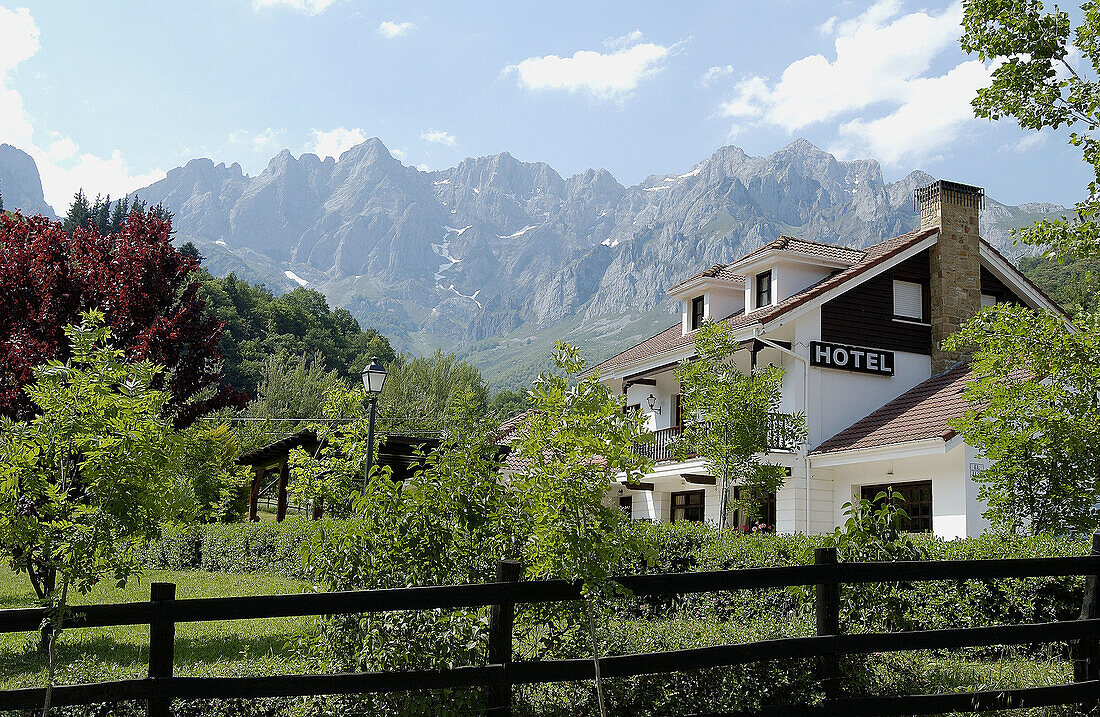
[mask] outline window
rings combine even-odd
[[[743,519],[740,510],[734,511],[734,516],[733,525],[738,528],[749,530],[762,522],[766,527],[763,529],[769,532],[774,532],[776,523],[776,496],[775,492],[769,492],[765,497],[760,516],[751,525],[747,520]],[[740,486],[734,486],[733,491],[734,500],[740,500]]]
[[[670,522],[674,523],[680,521],[702,522],[704,518],[704,490],[676,492],[671,494],[672,504],[671,509]]]
[[[760,308],[768,306],[772,304],[772,293],[771,289],[772,279],[772,273],[770,270],[757,275],[755,279],[756,302],[755,307]]]
[[[993,306],[997,304],[997,300],[995,296],[983,293],[980,297],[981,305],[983,307],[989,307]]]
[[[692,299],[691,304],[690,329],[695,330],[703,323],[704,317],[704,296],[700,296]]]
[[[623,496],[619,498],[619,507],[628,519],[632,518],[632,510],[633,496]]]
[[[892,489],[902,495],[900,506],[906,513],[908,518],[903,524],[903,529],[909,532],[932,532],[932,481],[915,482],[892,484]],[[861,499],[874,501],[878,494],[887,490],[891,484],[881,484],[861,486]]]
[[[672,427],[683,427],[683,420],[681,400],[681,394],[676,394],[672,396],[672,418],[673,420]]]
[[[895,317],[920,321],[923,317],[923,290],[921,284],[914,282],[893,280],[893,313]]]

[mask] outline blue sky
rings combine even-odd
[[[48,200],[61,210],[77,187],[118,194],[146,184],[195,156],[240,163],[248,174],[258,173],[281,148],[335,155],[357,141],[377,135],[405,163],[438,170],[468,157],[507,151],[523,160],[548,162],[564,175],[604,166],[626,185],[649,175],[685,171],[723,144],[736,144],[751,154],[767,154],[801,136],[845,159],[871,157],[881,161],[888,181],[918,167],[940,177],[983,185],[991,196],[1012,203],[1037,200],[1069,204],[1080,198],[1090,175],[1062,133],[1025,133],[1010,123],[973,120],[967,103],[989,68],[958,50],[960,5],[941,2],[699,2],[398,2],[354,0],[190,0],[186,2],[41,2],[14,4],[0,0],[0,139],[30,152],[39,164]]]

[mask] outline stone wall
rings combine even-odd
[[[979,231],[978,216],[981,203],[980,189],[967,187],[963,192],[955,189],[945,182],[938,182],[928,197],[921,201],[921,228],[940,227],[939,241],[930,249],[930,290],[932,349],[931,366],[933,375],[942,373],[963,357],[957,352],[948,352],[941,348],[943,340],[959,329],[964,322],[979,311],[981,304]]]

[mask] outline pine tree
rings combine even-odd
[[[108,229],[110,233],[116,233],[120,231],[128,215],[128,206],[129,200],[127,196],[116,202],[112,211],[109,222]]]
[[[102,236],[106,234],[108,229],[109,217],[111,201],[109,193],[104,199],[98,193],[92,207],[90,217],[92,223]]]
[[[62,224],[62,228],[64,232],[70,234],[76,229],[85,227],[91,215],[91,208],[87,199],[82,189],[75,194],[67,215]]]

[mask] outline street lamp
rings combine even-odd
[[[366,490],[369,474],[373,461],[373,450],[376,408],[377,400],[383,389],[387,374],[377,357],[373,356],[370,362],[364,369],[362,373],[362,379],[366,394],[370,404],[367,443],[368,441],[367,455],[364,473],[364,493]]]

